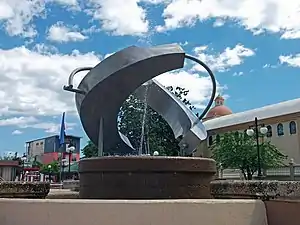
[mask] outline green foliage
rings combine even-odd
[[[57,161],[52,161],[51,163],[47,164],[42,164],[40,168],[40,172],[43,173],[58,173],[60,172],[59,167],[59,162]],[[49,165],[51,166],[49,169]]]
[[[145,128],[151,154],[155,151],[158,151],[160,155],[177,156],[180,151],[178,144],[180,140],[176,140],[174,136],[173,132],[171,128],[165,120],[155,111],[151,108],[147,107],[146,119],[145,123],[146,127]],[[139,149],[140,145],[140,141],[142,128],[142,119],[144,112],[145,103],[138,99],[133,95],[130,95],[126,102],[125,101],[120,110],[119,117],[119,129],[124,135],[128,137],[132,144],[135,149]],[[191,104],[186,98],[189,91],[184,88],[178,87],[175,88],[171,87],[167,87],[170,91],[184,103],[192,109],[196,109]]]
[[[245,178],[251,180],[253,175],[258,169],[258,157],[256,141],[254,137],[248,137],[245,133],[235,132],[231,132],[220,136],[219,141],[215,141],[210,147],[212,151],[212,155],[218,164],[221,164],[224,169],[228,168],[241,170]],[[265,141],[259,144],[261,159],[261,166],[263,169],[272,168],[278,167],[283,165],[283,161],[287,157],[281,153],[276,146],[272,145],[269,141]]]
[[[19,154],[16,152],[13,154],[6,155],[4,156],[0,156],[0,160],[18,160],[21,158],[17,156]]]
[[[172,130],[165,120],[156,112],[151,108],[147,107],[146,121],[145,122],[146,137],[149,143],[149,147],[151,154],[155,151],[158,151],[160,155],[177,156],[180,151],[178,144],[180,140],[176,140]],[[139,149],[140,145],[140,141],[142,128],[142,120],[145,106],[144,102],[140,100],[133,95],[130,95],[126,101],[122,104],[118,117],[118,123],[119,129],[124,135],[128,137],[132,145],[135,149]],[[176,96],[192,110],[196,108],[185,98],[189,92],[189,91],[184,88],[178,87],[175,88],[171,87],[166,87]],[[97,148],[90,140],[87,145],[82,149],[82,153],[88,158],[90,157],[97,156]],[[118,153],[122,152],[122,149],[118,149],[117,145],[115,149],[111,149],[110,154],[114,153]]]
[[[98,154],[98,148],[94,145],[92,141],[88,141],[87,145],[82,149],[82,152],[86,158],[96,157]]]

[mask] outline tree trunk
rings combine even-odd
[[[252,177],[253,179],[252,173],[248,165],[247,167],[247,180],[252,180]]]

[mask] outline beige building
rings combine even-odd
[[[212,144],[213,140],[220,134],[232,131],[244,131],[254,124],[255,117],[258,117],[258,124],[262,124],[268,128],[268,132],[265,136],[265,139],[270,140],[272,144],[276,145],[282,153],[288,156],[287,162],[292,158],[296,164],[300,164],[300,135],[298,129],[300,125],[300,98],[283,102],[276,104],[263,107],[238,113],[232,113],[224,104],[224,99],[220,96],[218,96],[215,101],[215,105],[208,113],[204,121],[204,125],[208,132],[208,138],[200,144],[198,151],[194,154],[197,156],[202,156],[207,157],[211,155],[208,147]]]

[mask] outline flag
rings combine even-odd
[[[60,130],[59,141],[60,146],[64,144],[65,142],[65,112],[63,112],[61,124]]]

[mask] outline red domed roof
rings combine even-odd
[[[223,105],[220,105],[216,106],[210,109],[206,116],[207,119],[210,118],[222,116],[228,115],[232,114],[232,111],[227,107]]]
[[[224,105],[224,98],[222,96],[218,95],[215,99],[215,106],[209,110],[204,120],[211,119],[217,117],[228,115],[232,114],[232,112],[229,108]]]

